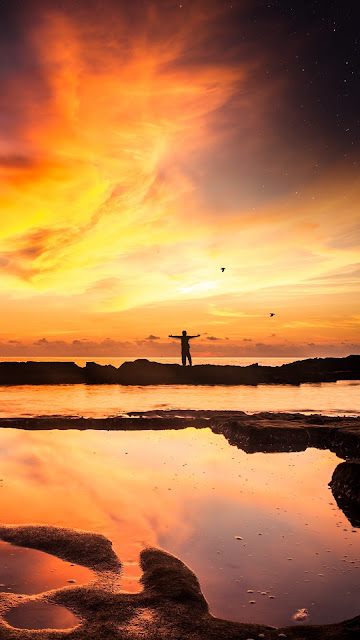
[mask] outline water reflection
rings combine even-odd
[[[15,628],[32,630],[49,629],[69,629],[75,627],[81,622],[79,618],[63,606],[49,604],[42,602],[27,602],[11,609],[6,613],[4,617],[8,624]]]
[[[33,549],[15,546],[0,540],[0,592],[6,592],[31,595],[69,585],[73,583],[80,584],[96,579],[94,572],[87,568],[72,563],[66,562],[49,554]]]
[[[286,385],[230,386],[218,385],[210,386],[164,385],[139,387],[135,386],[107,385],[45,385],[38,387],[31,385],[8,387],[0,387],[0,417],[13,417],[39,415],[81,415],[87,417],[104,417],[132,411],[144,411],[156,409],[217,410],[230,410],[254,413],[254,406],[257,411],[319,413],[326,415],[360,415],[360,383],[356,381],[340,381],[336,383],[303,384],[297,387]]]
[[[209,429],[156,432],[127,432],[65,431],[28,432],[1,429],[2,447],[0,454],[3,482],[0,490],[2,521],[12,524],[33,522],[73,527],[102,533],[112,540],[114,548],[126,566],[122,589],[137,591],[140,571],[137,564],[139,551],[146,545],[161,547],[181,558],[195,571],[214,615],[242,621],[248,620],[277,625],[291,624],[293,616],[301,609],[308,609],[311,623],[338,621],[358,615],[359,597],[360,536],[338,509],[327,485],[339,460],[330,452],[311,449],[299,453],[248,454],[228,444],[223,436],[214,434]]]

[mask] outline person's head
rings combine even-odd
[[[187,334],[186,330],[183,330],[182,333],[183,336],[187,335]]]

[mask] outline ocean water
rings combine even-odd
[[[61,362],[74,362],[79,366],[85,366],[87,362],[95,362],[102,365],[111,365],[115,367],[119,367],[124,362],[137,360],[139,356],[116,357],[80,356],[75,355],[68,357],[54,357],[50,356],[44,357],[40,357],[36,356],[32,357],[0,357],[0,362],[10,361]],[[303,359],[305,358],[291,357],[281,358],[275,357],[262,357],[258,358],[246,357],[223,358],[225,357],[210,357],[202,358],[192,357],[193,365],[208,364],[228,365],[247,366],[257,361],[259,365],[270,366],[280,366],[286,363]],[[181,364],[181,357],[175,357],[142,356],[150,361],[171,364]]]
[[[214,410],[239,410],[251,413],[262,411],[316,413],[331,415],[356,416],[360,415],[360,381],[339,381],[335,383],[309,383],[298,386],[284,385],[230,386],[217,385],[211,386],[165,385],[147,386],[89,385],[29,386],[0,387],[0,417],[13,417],[41,415],[78,415],[86,417],[103,417],[122,414],[132,411],[142,411],[167,409]],[[75,358],[32,358],[39,361],[74,361],[80,366],[85,366],[86,361],[95,361],[102,365],[109,364],[118,367],[128,358]],[[209,358],[207,359],[194,359],[194,364],[232,364],[246,366],[255,362],[250,358]],[[286,362],[292,362],[296,358],[257,358],[258,365],[279,366]],[[156,358],[162,362],[180,362],[174,358]],[[2,357],[1,361],[10,360]]]

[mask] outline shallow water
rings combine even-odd
[[[87,417],[105,417],[111,415],[125,414],[130,411],[139,411],[175,409],[204,410],[239,410],[251,413],[263,411],[284,412],[319,413],[325,415],[337,415],[356,416],[360,415],[360,382],[348,381],[340,381],[336,383],[303,384],[299,386],[279,385],[239,386],[204,386],[172,385],[160,386],[80,385],[57,385],[0,387],[0,417],[24,417],[40,415],[79,415]]]
[[[13,627],[23,629],[35,630],[44,629],[69,629],[78,625],[82,621],[65,607],[57,605],[53,605],[43,602],[27,602],[13,608],[6,613],[5,618],[8,623]]]
[[[114,548],[125,565],[122,589],[131,592],[138,591],[141,572],[138,565],[139,552],[147,545],[160,547],[178,556],[196,572],[213,615],[235,620],[261,622],[278,626],[293,623],[293,617],[299,609],[307,608],[310,618],[302,622],[321,623],[339,621],[359,614],[360,532],[352,527],[337,506],[327,485],[339,460],[333,453],[311,449],[304,452],[273,454],[247,454],[229,445],[223,436],[213,434],[210,429],[197,430],[191,428],[180,431],[144,432],[55,431],[31,432],[1,428],[0,463],[1,467],[0,498],[2,521],[11,524],[43,523],[83,529],[102,533],[112,540]]]
[[[72,583],[80,584],[90,582],[96,578],[95,573],[88,568],[64,561],[49,554],[36,550],[12,545],[0,540],[0,592],[23,594],[31,595],[66,586]]]

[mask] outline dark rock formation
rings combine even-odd
[[[121,563],[112,548],[111,543],[104,535],[45,525],[9,526],[0,526],[0,539],[12,544],[35,549],[55,555],[61,559],[91,568],[95,571],[120,571]]]
[[[85,369],[81,369],[83,376],[83,381],[89,384],[113,384],[119,383],[118,374],[118,369],[110,365],[100,365],[96,363],[92,362],[87,362]]]
[[[354,527],[360,527],[360,459],[354,459],[341,463],[336,467],[329,485],[330,486],[334,497],[339,507],[344,513]]]
[[[142,551],[140,561],[143,572],[142,583],[144,588],[141,593],[134,594],[119,592],[118,585],[121,563],[119,559],[114,563],[114,555],[110,542],[100,535],[51,527],[38,531],[36,526],[1,526],[0,536],[19,545],[42,549],[46,529],[47,551],[58,556],[58,541],[61,540],[62,555],[95,570],[98,578],[90,584],[70,586],[30,596],[21,595],[21,604],[43,602],[68,608],[80,619],[80,624],[71,629],[58,631],[50,629],[31,631],[11,627],[3,620],[8,613],[19,605],[18,594],[5,592],[0,594],[0,640],[63,640],[65,636],[69,640],[155,640],[239,640],[262,637],[268,640],[277,640],[281,637],[300,640],[354,640],[359,637],[360,625],[360,616],[335,624],[290,626],[278,629],[264,624],[238,623],[216,618],[211,615],[195,574],[182,562],[170,554],[158,549],[149,548]],[[104,570],[95,560],[97,546]],[[88,560],[84,550],[89,549]]]
[[[0,385],[45,384],[75,384],[79,383],[96,384],[149,385],[173,385],[177,384],[198,385],[220,385],[297,384],[309,382],[333,382],[339,380],[360,380],[360,355],[351,355],[345,358],[337,358],[311,359],[295,362],[277,367],[261,366],[254,364],[244,367],[239,366],[199,365],[184,367],[177,364],[162,364],[143,359],[123,363],[118,369],[110,365],[103,366],[89,361],[85,367],[78,367],[74,362],[0,362]]]
[[[25,385],[32,384],[36,385],[51,384],[73,384],[86,382],[84,374],[84,369],[79,367],[74,362],[35,362],[30,361],[26,362],[0,362],[0,385]]]
[[[360,356],[349,356],[345,358],[337,358],[311,359],[282,365],[278,367],[260,366],[256,363],[246,367],[225,365],[197,365],[190,367],[184,367],[174,364],[161,364],[144,360],[137,360],[123,363],[118,369],[118,381],[122,384],[169,384],[232,385],[285,384],[300,384],[306,382],[331,382],[339,380],[355,380],[360,379]]]
[[[274,452],[305,451],[309,445],[309,436],[306,429],[290,425],[286,427],[282,425],[264,425],[260,423],[255,419],[250,418],[246,422],[235,421],[223,422],[212,429],[215,432],[223,434],[230,444],[240,448],[247,453],[264,452]]]

